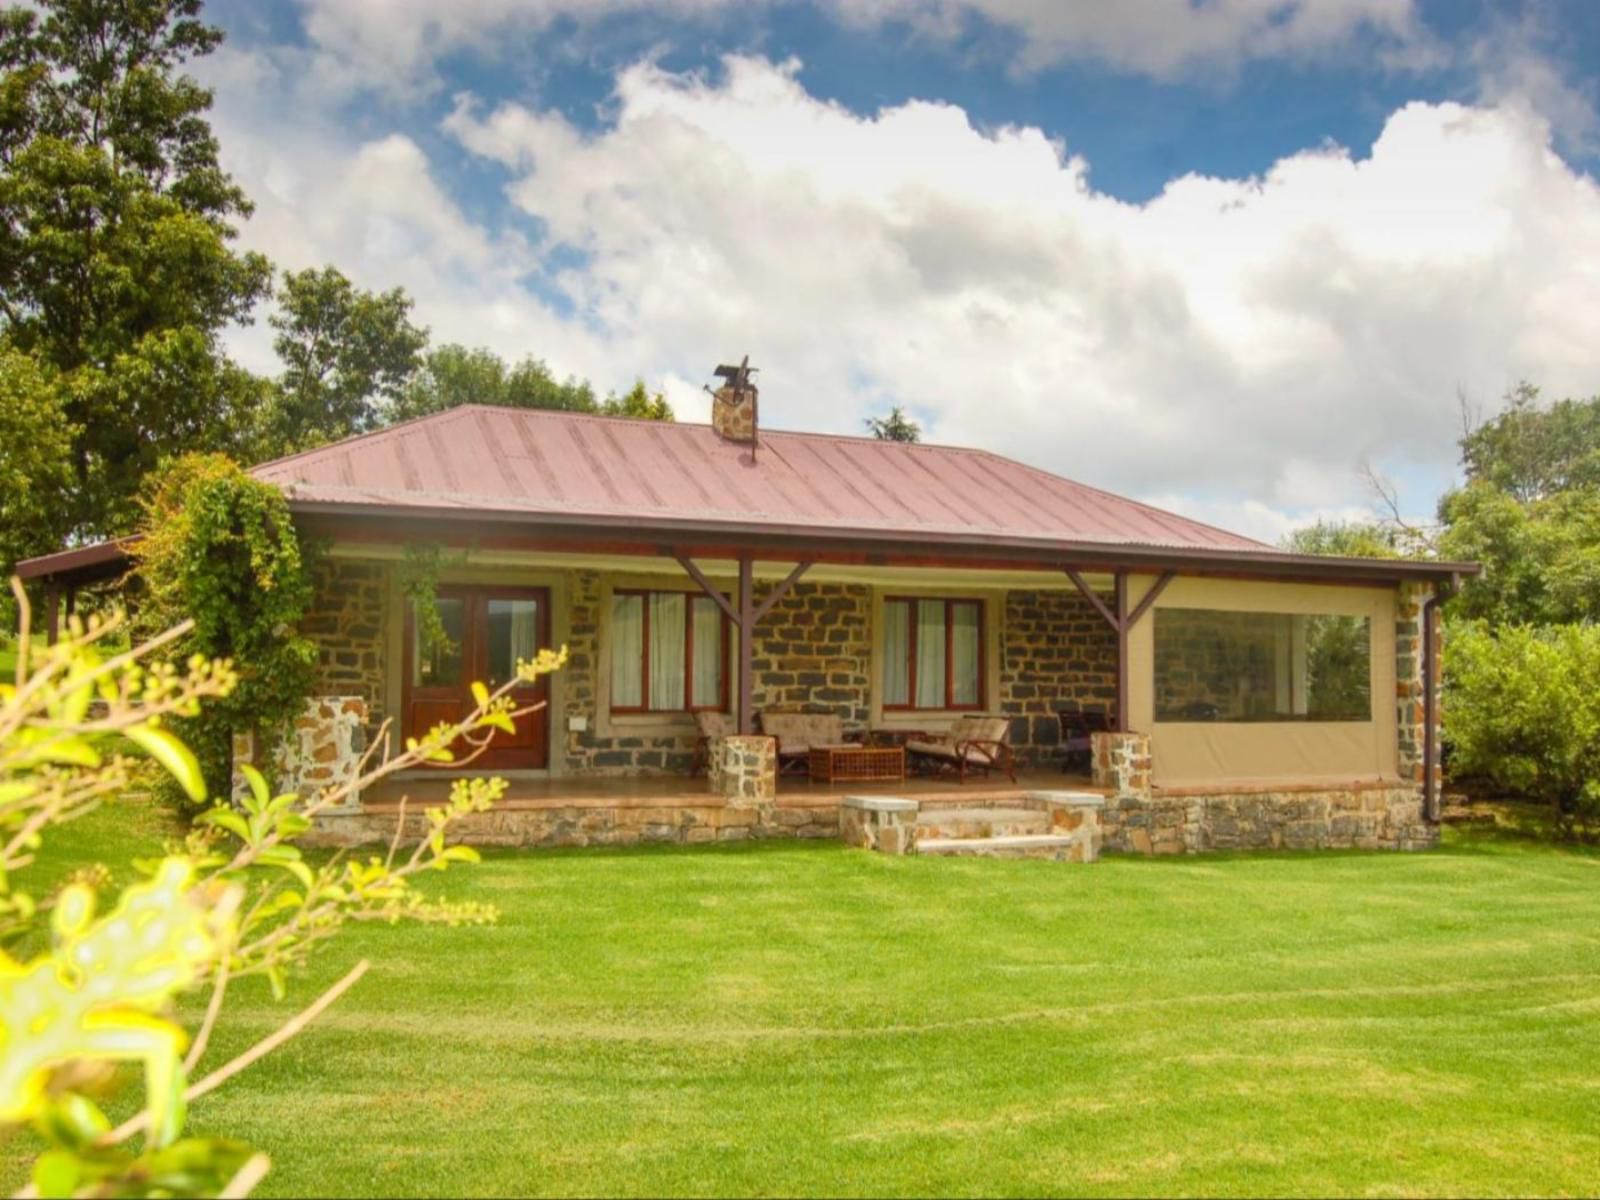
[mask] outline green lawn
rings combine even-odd
[[[240,988],[219,1057],[262,1035],[363,954],[375,960],[371,974],[313,1030],[193,1110],[191,1129],[239,1134],[271,1150],[276,1164],[262,1194],[1319,1194],[1591,1194],[1600,1189],[1600,858],[1507,839],[1454,837],[1438,853],[1285,855],[1106,861],[1087,867],[1031,862],[889,859],[827,845],[504,854],[455,875],[456,891],[503,906],[502,924],[489,929],[360,928],[330,951],[281,1006],[262,987]],[[153,822],[139,813],[99,814],[70,835],[78,854],[127,857],[155,838]]]

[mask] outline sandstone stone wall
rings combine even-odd
[[[756,838],[833,839],[839,835],[838,806],[805,804],[757,806],[729,805],[707,796],[705,804],[670,803],[626,806],[585,803],[531,806],[501,805],[487,813],[470,816],[454,829],[457,840],[473,844],[539,848],[650,843],[701,843],[738,841]],[[333,814],[319,820],[317,829],[302,840],[309,845],[338,846],[388,843],[394,834],[397,813],[367,811],[348,814]],[[408,812],[403,837],[411,841],[426,835],[426,821],[421,812]]]
[[[1156,794],[1142,797],[1129,795],[1109,798],[1101,817],[1106,849],[1143,854],[1169,854],[1232,850],[1277,849],[1364,849],[1419,850],[1438,845],[1439,826],[1424,819],[1420,792],[1414,786],[1377,784],[1348,787]]]
[[[1396,688],[1398,765],[1400,778],[1420,783],[1423,775],[1425,736],[1422,639],[1422,606],[1430,592],[1425,586],[1404,584],[1398,594],[1396,608]],[[1435,705],[1436,727],[1442,726],[1442,671],[1437,671],[1435,681]],[[1436,768],[1442,740],[1436,736],[1434,746]],[[1442,637],[1442,623],[1437,623],[1435,632]]]
[[[1116,690],[1116,635],[1085,598],[1073,591],[1011,591],[1007,592],[1002,609],[1000,691],[997,709],[1012,718],[1012,743],[1022,764],[1052,765],[1058,760],[1060,737],[1059,710],[1108,711],[1114,707]]]
[[[233,735],[233,796],[244,797],[248,785],[239,767],[243,764],[253,765],[264,774],[273,793],[293,792],[309,803],[327,789],[344,786],[355,779],[368,743],[366,702],[359,696],[313,696],[273,751],[268,762],[253,734],[243,733]],[[359,796],[348,795],[339,807],[341,811],[359,811]]]
[[[314,577],[315,593],[312,607],[302,622],[301,631],[317,645],[315,696],[359,697],[365,707],[365,735],[370,741],[389,714],[386,710],[386,683],[389,671],[402,671],[402,662],[387,663],[385,631],[388,619],[388,567],[384,564],[325,558],[317,566]]]

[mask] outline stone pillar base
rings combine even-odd
[[[366,745],[367,705],[360,696],[313,697],[267,761],[257,738],[253,733],[236,733],[233,738],[233,798],[237,801],[248,789],[239,767],[246,762],[262,772],[274,793],[295,792],[307,803],[329,788],[342,787],[355,779]],[[359,813],[359,797],[352,793],[341,803],[324,811],[331,813]]]
[[[1098,732],[1091,734],[1092,758],[1092,781],[1098,787],[1109,789],[1114,796],[1148,800],[1152,791],[1150,739],[1148,734],[1128,732]]]
[[[757,807],[774,804],[777,792],[776,738],[760,735],[745,736],[729,736],[712,740],[708,750],[708,779],[710,791],[733,807]]]

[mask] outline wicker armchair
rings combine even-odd
[[[968,773],[980,772],[986,776],[995,769],[1004,773],[1016,783],[1015,758],[1009,743],[1011,721],[1003,716],[972,715],[959,718],[947,733],[935,739],[907,741],[905,748],[909,759],[924,769],[936,772],[954,773],[960,783],[965,783]]]

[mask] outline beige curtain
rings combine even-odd
[[[692,689],[691,704],[697,707],[720,705],[722,694],[723,640],[724,636],[721,611],[713,600],[702,596],[693,600],[693,627],[694,661],[692,668]]]
[[[916,705],[920,708],[941,708],[945,707],[946,661],[945,620],[946,605],[943,600],[922,600],[917,602],[917,686]]]
[[[981,692],[979,673],[979,610],[977,604],[961,603],[953,606],[954,621],[951,635],[952,663],[952,703],[961,706],[978,706]]]
[[[643,597],[636,595],[614,595],[612,604],[611,635],[611,705],[615,708],[637,708],[642,706]]]
[[[650,645],[649,650],[650,685],[649,706],[654,711],[676,711],[685,708],[685,662],[687,597],[682,593],[652,593],[649,598]]]
[[[891,600],[883,605],[883,704],[890,706],[904,706],[910,701],[908,668],[909,646],[909,604]]]

